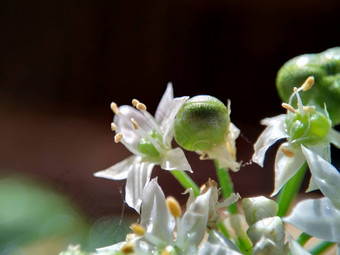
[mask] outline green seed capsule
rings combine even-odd
[[[299,87],[305,80],[308,76],[314,76],[315,80],[314,86],[309,90],[301,94],[302,101],[306,104],[311,104],[316,106],[321,111],[326,103],[327,110],[334,125],[340,124],[340,47],[336,47],[317,54],[307,54],[295,57],[284,64],[280,69],[277,75],[276,82],[276,86],[281,99],[287,103],[294,87]]]
[[[196,96],[186,101],[180,110],[176,118],[174,126],[174,136],[177,143],[186,150],[193,151],[201,151],[210,149],[212,147],[223,143],[228,132],[230,121],[228,109],[226,107],[221,101],[214,97],[205,95],[200,96]]]
[[[286,119],[286,124],[289,137],[290,135],[291,142],[295,143],[298,145],[301,143],[316,143],[327,135],[331,127],[331,121],[323,114],[316,111],[312,113],[306,113],[302,115],[298,112],[289,114]]]
[[[142,153],[146,156],[152,158],[158,158],[160,155],[159,151],[158,151],[150,140],[146,138],[142,138],[138,143],[137,147],[138,151]],[[154,142],[158,142],[161,138],[156,132],[151,132],[151,134],[150,135]]]

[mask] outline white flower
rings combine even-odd
[[[153,254],[162,254],[183,255],[191,255],[196,254],[205,236],[209,217],[211,195],[212,189],[208,189],[205,193],[200,195],[188,203],[189,206],[181,218],[176,205],[168,202],[156,179],[152,179],[147,185],[143,193],[142,200],[140,226],[145,230],[143,234],[134,238],[131,240],[100,249],[97,251],[119,251],[124,245],[131,244],[133,247],[134,254],[138,255]],[[229,247],[234,250],[238,248],[228,242],[215,233],[208,240],[211,245],[216,245],[219,241],[224,244],[223,248]],[[206,246],[199,254],[203,254],[207,247]],[[172,207],[175,207],[175,214]],[[230,253],[234,255],[239,253]]]
[[[325,197],[320,199],[308,199],[298,203],[289,216],[284,218],[285,223],[293,224],[307,234],[332,242],[338,243],[338,249],[340,252],[340,185],[339,187],[340,179],[340,174],[334,166],[312,151],[301,145],[304,154],[308,163],[315,182]]]
[[[271,196],[276,195],[285,183],[296,174],[305,162],[305,157],[300,148],[300,144],[303,144],[328,161],[330,161],[330,142],[340,148],[340,133],[331,128],[331,122],[328,116],[326,109],[324,114],[317,112],[314,106],[303,106],[302,102],[299,95],[299,91],[305,91],[311,86],[312,78],[309,78],[299,89],[295,89],[290,99],[290,104],[283,103],[282,106],[287,109],[287,114],[283,114],[270,118],[266,118],[261,121],[262,124],[267,126],[259,137],[254,146],[254,152],[252,161],[263,167],[266,150],[280,139],[287,139],[287,141],[281,144],[276,155],[275,162],[275,188]],[[312,177],[309,186],[308,191],[317,189]],[[292,101],[296,97],[298,109],[294,109],[291,105]]]
[[[127,149],[131,151],[133,155],[105,170],[95,173],[95,176],[116,180],[127,179],[125,190],[125,199],[128,205],[133,208],[138,212],[140,210],[142,191],[149,181],[153,167],[157,164],[163,169],[168,170],[186,170],[192,172],[191,168],[181,148],[172,149],[171,144],[173,137],[173,126],[175,117],[178,111],[188,97],[173,98],[173,89],[171,83],[169,83],[156,111],[155,117],[151,116],[146,110],[146,106],[138,101],[134,99],[133,104],[137,109],[127,105],[123,105],[118,108],[114,102],[110,105],[115,114],[114,121],[111,125],[112,129],[116,132],[115,141],[123,143]]]

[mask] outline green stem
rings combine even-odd
[[[323,241],[321,242],[313,247],[313,248],[308,251],[313,255],[318,255],[330,248],[330,247],[334,245],[335,244],[327,241]]]
[[[231,225],[235,232],[236,236],[235,243],[241,251],[244,254],[248,255],[252,253],[252,244],[250,240],[243,229],[239,218],[237,204],[235,203],[227,207],[230,214],[230,219]],[[233,184],[231,178],[227,169],[221,168],[218,166],[218,162],[215,160],[214,162],[218,179],[220,185],[222,190],[222,194],[223,198],[228,198],[234,191]],[[222,230],[221,231],[223,234]]]
[[[223,222],[220,222],[218,225],[221,232],[221,233],[229,239],[231,238],[231,237],[227,229],[224,225]]]
[[[171,170],[173,171],[169,171],[178,181],[185,189],[191,188],[193,191],[195,196],[197,196],[200,194],[200,190],[196,183],[195,183],[185,171],[175,170]]]
[[[297,242],[302,246],[303,246],[313,237],[305,233],[301,233],[299,237],[297,238]]]
[[[228,170],[227,170],[223,168],[219,168],[217,161],[215,160],[214,162],[218,179],[220,185],[222,190],[222,194],[223,198],[228,198],[234,191],[233,184],[230,176]],[[236,203],[232,204],[233,205],[228,206],[229,212],[232,214],[236,214],[238,211]]]
[[[289,208],[291,204],[294,200],[300,188],[302,182],[304,178],[307,167],[307,163],[305,162],[298,171],[284,186],[281,190],[277,199],[277,202],[279,206],[278,214],[276,214],[280,217],[284,217],[289,209]]]

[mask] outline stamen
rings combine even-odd
[[[171,255],[171,253],[166,250],[163,250],[161,253],[161,255]]]
[[[136,106],[139,102],[137,99],[134,99],[132,100],[132,104],[135,108]]]
[[[145,230],[144,227],[137,223],[133,223],[130,227],[133,232],[137,235],[142,236],[145,234]]]
[[[128,254],[130,254],[134,252],[134,244],[130,242],[131,243],[127,243],[123,245],[120,251],[123,253]]]
[[[146,111],[147,109],[145,104],[138,102],[136,106],[137,109],[141,111]]]
[[[171,214],[176,218],[181,216],[182,214],[181,208],[178,202],[175,198],[170,196],[166,198],[166,204]]]
[[[308,113],[314,113],[316,109],[315,106],[303,106],[303,110]]]
[[[118,143],[122,140],[123,136],[121,133],[119,133],[115,135],[114,138],[115,143]]]
[[[298,91],[298,89],[299,88],[295,87],[293,89],[294,92]]]
[[[110,107],[114,114],[119,115],[120,112],[118,107],[116,103],[112,102],[110,105]]]
[[[294,152],[293,152],[290,150],[284,147],[282,148],[281,149],[281,150],[284,155],[288,157],[294,157]]]
[[[302,91],[306,91],[310,89],[313,86],[314,82],[314,78],[313,76],[309,76],[301,86]]]
[[[282,107],[286,109],[287,110],[288,110],[293,113],[295,113],[295,109],[289,104],[285,103],[282,103]]]
[[[137,122],[134,118],[131,118],[131,121],[133,125],[136,130],[140,127],[139,126]]]
[[[112,122],[111,125],[111,129],[112,131],[116,131],[117,129],[117,128],[116,124]]]

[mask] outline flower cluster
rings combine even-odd
[[[205,95],[174,98],[173,85],[169,84],[159,104],[154,117],[146,110],[146,105],[133,98],[132,106],[111,104],[111,108],[115,115],[110,127],[115,133],[115,142],[121,142],[133,155],[105,170],[95,173],[95,176],[116,180],[126,179],[125,194],[125,202],[139,214],[139,219],[130,226],[131,232],[127,234],[125,240],[109,246],[100,248],[89,254],[110,255],[225,255],[261,255],[298,255],[319,254],[336,243],[340,255],[340,174],[331,163],[331,144],[340,149],[340,133],[333,128],[333,119],[340,115],[340,103],[335,108],[336,100],[325,100],[320,109],[320,96],[312,93],[320,90],[312,88],[321,84],[330,84],[327,80],[312,76],[306,77],[302,85],[280,93],[285,96],[289,93],[288,101],[281,103],[287,113],[264,119],[260,122],[266,126],[254,145],[252,161],[263,167],[266,151],[277,142],[281,142],[276,155],[274,169],[275,173],[274,190],[270,197],[280,194],[276,200],[263,196],[244,198],[234,191],[229,170],[236,171],[240,170],[241,165],[236,156],[236,140],[241,132],[230,120],[230,100],[227,107],[215,97]],[[200,188],[188,174],[193,172],[183,150],[195,151],[201,159],[209,159],[215,161],[217,182],[209,178]],[[184,188],[183,195],[189,196],[185,208],[173,197],[166,197],[156,178],[151,179],[152,169],[156,165],[170,173]],[[289,210],[299,189],[307,166],[312,174],[307,191],[320,190],[324,197],[304,200],[296,204],[289,215]],[[284,224],[292,224],[303,232],[296,241],[287,231]],[[310,252],[305,249],[304,245],[313,236],[324,240]],[[78,246],[71,246],[60,255],[86,255]],[[283,90],[287,79],[279,72],[279,90]],[[335,57],[327,51],[328,56],[340,66],[340,57]],[[327,110],[327,102],[332,104],[330,115]],[[179,147],[173,148],[173,137]]]

